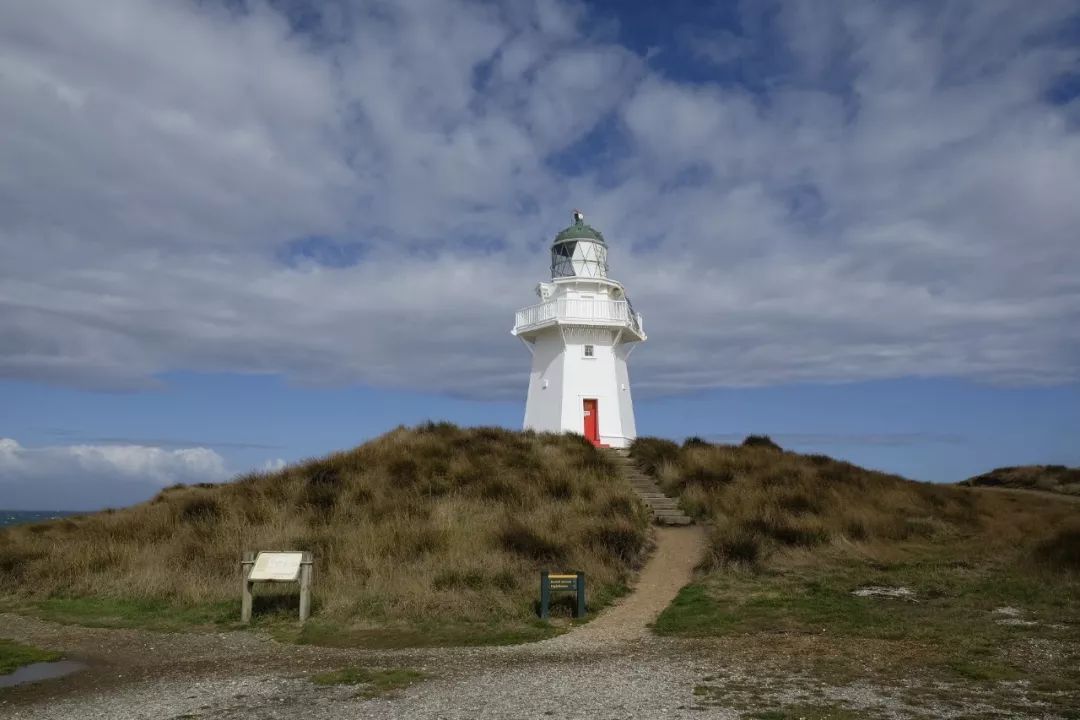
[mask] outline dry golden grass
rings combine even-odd
[[[151,501],[133,507],[0,531],[0,585],[8,601],[38,602],[52,598],[108,598],[158,601],[177,606],[221,603],[238,606],[240,554],[247,549],[311,550],[316,557],[314,595],[316,616],[363,627],[426,621],[527,622],[531,616],[540,568],[585,570],[598,603],[623,588],[646,551],[647,515],[606,457],[578,436],[510,432],[492,428],[462,429],[449,424],[430,424],[413,429],[400,428],[357,448],[267,474],[253,474],[222,485],[167,488]]]
[[[1070,468],[1060,465],[1029,465],[997,468],[981,475],[964,480],[959,484],[967,486],[1005,487],[1047,491],[1080,496],[1080,468]]]
[[[752,438],[740,446],[709,444],[693,437],[681,446],[666,440],[643,438],[636,441],[631,454],[671,494],[678,495],[685,512],[710,522],[711,552],[703,569],[734,563],[755,564],[782,551],[786,557],[826,546],[846,546],[864,556],[895,553],[906,543],[954,541],[965,537],[1032,563],[1049,564],[1066,571],[1075,566],[1080,543],[1071,523],[1077,513],[1070,503],[981,492],[967,487],[921,483],[866,469],[821,455],[804,455],[784,451],[765,438]]]

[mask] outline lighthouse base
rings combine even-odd
[[[524,423],[524,428],[544,432],[571,432],[583,435],[596,446],[620,448],[628,447],[637,436],[626,360],[633,344],[621,342],[621,334],[608,328],[556,326],[522,339],[530,345],[533,357]]]

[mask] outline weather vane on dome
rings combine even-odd
[[[572,214],[573,219],[575,223],[580,223],[584,221],[584,215],[582,211],[575,209]]]

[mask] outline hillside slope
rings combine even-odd
[[[804,672],[810,656],[815,673],[833,682],[837,677],[881,684],[918,675],[923,682],[1024,680],[1031,697],[1058,709],[1080,702],[1080,574],[1080,514],[1076,505],[1047,495],[990,492],[977,488],[918,483],[822,456],[785,452],[765,438],[753,438],[741,446],[715,445],[692,439],[680,446],[666,440],[638,439],[630,455],[670,493],[679,496],[682,507],[710,528],[710,551],[695,580],[657,620],[656,630],[666,635],[725,637],[727,652],[770,665],[789,663],[792,672]]]
[[[998,487],[1044,491],[1076,496],[1080,496],[1080,468],[1070,468],[1060,465],[1029,465],[997,468],[986,473],[961,481],[959,485],[973,487]]]
[[[430,424],[414,429],[398,429],[355,449],[268,473],[255,473],[221,485],[169,488],[148,502],[131,508],[0,530],[0,603],[60,619],[100,623],[161,625],[163,621],[229,623],[239,616],[239,556],[246,549],[307,549],[315,553],[314,614],[301,639],[326,643],[421,644],[515,640],[551,632],[535,623],[533,609],[540,569],[584,570],[589,576],[591,605],[598,607],[623,590],[647,550],[647,515],[609,460],[580,437],[521,433],[491,428],[462,429],[449,424]],[[282,620],[293,616],[296,595],[256,599],[257,618],[278,609]]]

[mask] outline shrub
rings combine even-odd
[[[781,514],[765,513],[752,519],[745,524],[747,528],[759,534],[773,539],[784,545],[792,546],[811,547],[824,543],[829,539],[829,534],[826,528],[816,522],[809,522]]]
[[[223,513],[220,504],[211,497],[195,497],[185,502],[180,508],[180,518],[183,523],[209,523],[217,521]]]
[[[507,521],[499,532],[498,539],[502,547],[511,552],[533,561],[545,563],[559,562],[563,560],[568,552],[565,545],[537,531],[516,518],[512,518]]]
[[[610,521],[590,529],[587,534],[588,541],[597,552],[607,553],[618,558],[628,566],[635,567],[640,564],[645,544],[645,532],[642,526],[625,521]]]
[[[664,462],[675,462],[679,458],[680,447],[672,441],[656,438],[636,438],[630,448],[630,454],[637,464],[649,473],[655,473]]]
[[[1054,534],[1038,543],[1034,549],[1034,557],[1040,564],[1053,570],[1075,572],[1080,572],[1080,522],[1059,529]]]
[[[717,568],[729,564],[741,564],[751,566],[755,566],[761,558],[762,552],[762,539],[750,530],[729,525],[713,526],[710,532],[709,543],[710,554],[707,560],[707,564]]]
[[[742,444],[745,447],[763,447],[779,451],[783,449],[777,444],[767,435],[749,435],[744,440]]]

